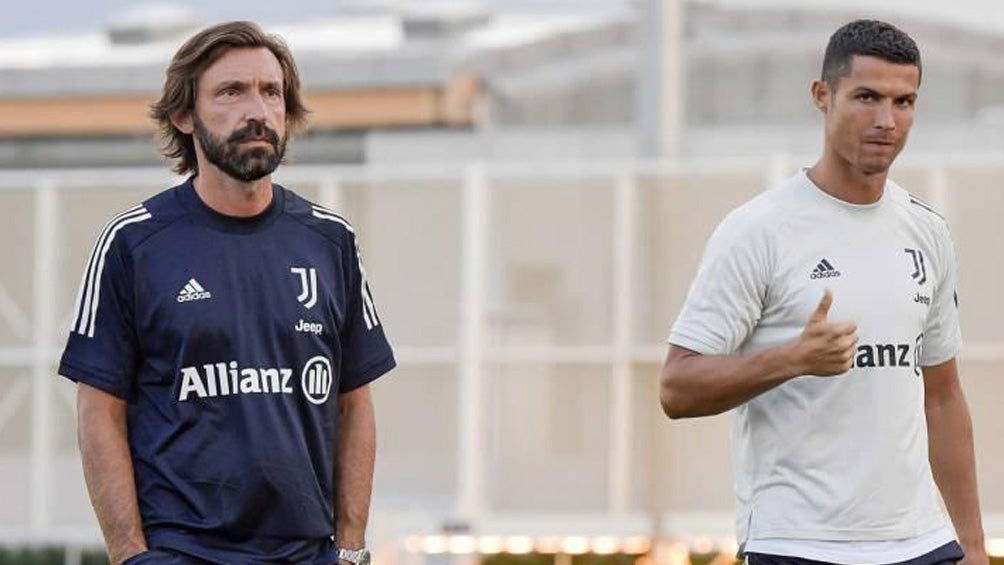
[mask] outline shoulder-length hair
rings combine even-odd
[[[235,21],[219,24],[202,30],[183,44],[173,58],[166,72],[166,78],[160,99],[151,106],[150,116],[158,123],[159,136],[163,142],[162,153],[170,159],[178,160],[173,169],[178,174],[198,173],[198,166],[192,135],[184,133],[177,129],[171,121],[171,117],[183,112],[194,112],[198,81],[203,72],[228,50],[238,48],[268,48],[277,59],[283,72],[283,88],[287,131],[293,135],[305,127],[308,110],[300,97],[300,79],[293,57],[286,43],[278,36],[265,33],[256,23],[244,21]]]

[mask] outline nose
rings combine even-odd
[[[894,110],[892,101],[886,101],[877,105],[875,112],[875,127],[884,130],[891,130],[895,129],[896,125],[894,117]]]
[[[245,119],[249,121],[254,120],[264,122],[267,114],[267,107],[264,97],[258,92],[251,92],[245,99]]]

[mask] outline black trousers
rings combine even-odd
[[[120,565],[206,565],[205,561],[163,550],[154,549],[135,555],[124,562]]]
[[[954,565],[965,556],[961,547],[957,542],[953,541],[930,552],[912,559],[893,564],[886,564],[868,563],[859,565]],[[835,565],[825,562],[789,556],[747,552],[745,555],[746,559],[746,565]]]

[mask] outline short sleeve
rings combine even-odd
[[[120,238],[115,239],[116,231],[107,227],[98,239],[88,261],[78,292],[74,317],[68,340],[59,365],[59,374],[74,381],[87,384],[124,399],[130,397],[135,371],[137,343],[134,320],[132,275],[128,257]]]
[[[933,292],[931,309],[929,310],[924,330],[920,361],[921,366],[934,366],[955,358],[960,352],[962,345],[962,339],[959,321],[957,290],[957,263],[953,245],[946,230],[941,242],[941,255],[939,279]]]
[[[351,238],[351,249],[343,270],[349,278],[345,287],[349,289],[347,322],[340,332],[340,339],[343,358],[339,392],[344,393],[369,383],[394,368],[396,364],[391,347],[385,336],[382,322],[377,311],[358,245],[353,234]]]
[[[770,270],[769,235],[746,220],[736,217],[734,212],[721,223],[709,240],[699,268],[680,313],[669,335],[668,343],[689,349],[702,354],[731,354],[738,350],[759,322],[763,310]]]

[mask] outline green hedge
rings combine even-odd
[[[65,550],[61,548],[49,547],[37,548],[6,548],[0,547],[0,565],[65,565]],[[82,565],[109,565],[104,550],[88,550],[83,553],[81,561]]]

